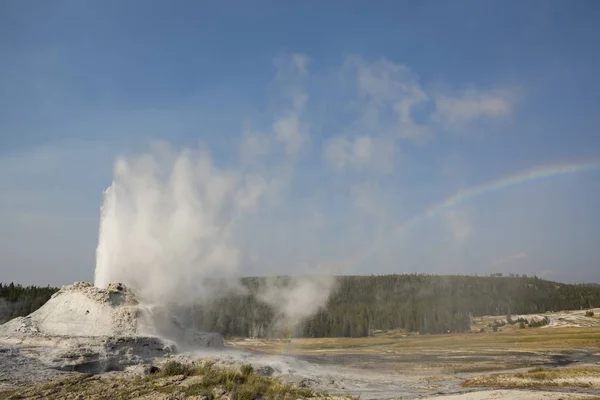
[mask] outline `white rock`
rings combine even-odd
[[[179,348],[188,350],[199,347],[223,347],[222,337],[215,333],[198,332],[186,329],[167,313],[155,314],[139,303],[137,296],[124,285],[119,283],[112,283],[105,289],[96,288],[91,283],[77,282],[73,285],[65,286],[52,296],[48,302],[27,317],[15,318],[0,327],[1,342],[21,345],[28,354],[57,369],[96,373],[121,369],[125,366],[144,362],[153,358],[175,353]]]

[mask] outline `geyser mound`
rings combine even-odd
[[[151,311],[140,302],[136,293],[121,283],[110,283],[106,289],[97,288],[90,283],[78,282],[72,285],[64,286],[43,306],[26,317],[18,317],[0,326],[0,341],[9,344],[18,345],[22,351],[30,351],[30,355],[57,369],[96,373],[110,370],[121,369],[125,366],[146,361],[182,350],[188,350],[206,347],[223,347],[222,337],[216,333],[200,332],[184,328],[166,312],[159,313]]]
[[[13,336],[28,335],[79,337],[158,337],[181,348],[210,347],[223,347],[223,341],[219,334],[193,331],[185,328],[165,310],[143,306],[134,292],[122,283],[110,283],[106,289],[99,288],[90,283],[78,282],[72,285],[64,286],[43,306],[26,317],[15,318],[0,327],[0,334]]]
[[[46,303],[40,308],[26,317],[20,317],[8,322],[4,327],[16,333],[29,334],[38,334],[54,336],[108,336],[112,337],[129,336],[138,336],[142,334],[142,315],[136,295],[121,284],[117,283],[110,284],[107,289],[99,289],[89,283],[78,282],[72,285],[64,286]]]

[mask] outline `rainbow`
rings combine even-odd
[[[557,164],[538,167],[507,176],[476,186],[461,189],[448,197],[443,201],[439,203],[431,205],[426,211],[411,218],[399,226],[398,229],[403,230],[410,226],[415,224],[426,218],[431,218],[435,217],[441,213],[455,207],[481,195],[529,182],[553,177],[561,175],[571,174],[594,170],[600,168],[600,162],[595,161],[593,162],[588,162]]]

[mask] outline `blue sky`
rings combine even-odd
[[[271,265],[267,272],[286,273],[296,265],[315,265],[324,260],[351,258],[344,273],[528,273],[561,281],[600,281],[600,211],[600,171],[591,171],[540,180],[476,198],[391,239],[392,228],[458,190],[541,165],[600,160],[600,51],[600,4],[594,1],[455,1],[416,1],[243,2],[49,1],[8,0],[0,4],[0,281],[60,284],[93,279],[102,191],[110,185],[116,155],[145,153],[149,140],[163,140],[175,148],[209,146],[216,165],[238,169],[249,164],[266,176],[285,176],[286,188],[278,204],[239,231],[241,247],[258,255],[246,273],[264,273],[257,264]]]

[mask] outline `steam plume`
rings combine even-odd
[[[117,158],[114,169],[114,181],[106,191],[102,208],[95,280],[95,285],[102,288],[114,281],[126,283],[137,290],[145,304],[191,304],[205,301],[243,290],[238,279],[245,273],[241,245],[244,223],[248,217],[259,212],[262,201],[273,185],[273,180],[246,171],[226,170],[217,167],[206,150],[185,149],[177,152],[166,145],[157,145],[147,154]],[[273,306],[285,325],[295,323],[317,311],[326,302],[333,285],[333,278],[295,277],[286,287],[274,284],[265,288],[258,298]]]

